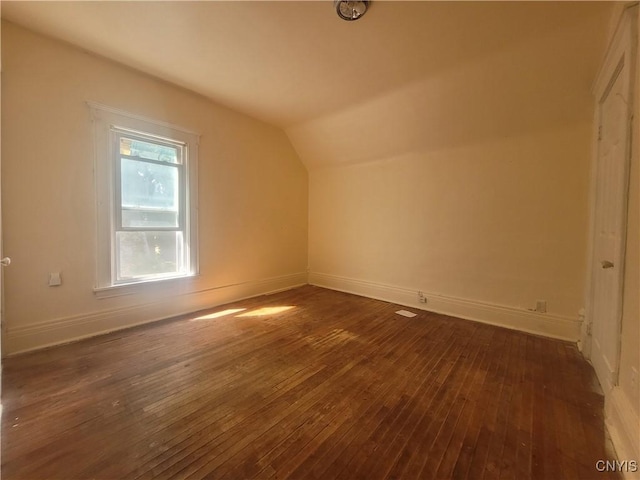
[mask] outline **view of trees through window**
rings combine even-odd
[[[119,278],[124,279],[166,274],[177,274],[182,270],[180,260],[182,256],[182,232],[170,232],[156,231],[154,232],[116,232],[116,240],[118,248]]]
[[[152,139],[143,139],[121,134],[119,138],[119,164],[117,170],[119,174],[118,225],[115,234],[117,257],[117,280],[123,280],[171,274],[180,274],[186,267],[184,260],[184,226],[183,211],[184,185],[182,180],[183,154],[183,146]]]

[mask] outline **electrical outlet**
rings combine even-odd
[[[546,300],[537,300],[536,302],[536,306],[535,311],[539,313],[546,313],[547,311],[547,304]]]
[[[427,303],[427,298],[422,291],[418,291],[418,299],[420,303]]]

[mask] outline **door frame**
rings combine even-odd
[[[601,100],[609,87],[609,83],[621,61],[630,66],[628,73],[628,85],[626,102],[630,105],[627,110],[625,148],[623,171],[623,179],[622,200],[618,214],[621,218],[621,231],[617,258],[611,259],[617,267],[618,287],[616,294],[620,300],[614,316],[615,327],[617,335],[617,348],[615,368],[612,378],[598,378],[605,393],[618,384],[623,292],[624,288],[624,264],[626,253],[626,234],[628,218],[629,176],[632,150],[631,146],[634,115],[634,100],[636,77],[636,58],[638,5],[631,5],[624,8],[621,14],[614,34],[592,88],[595,103],[594,122],[590,184],[590,213],[585,304],[585,321],[582,326],[581,337],[581,348],[586,358],[591,359],[592,349],[592,337],[591,332],[593,323],[594,285],[595,277],[601,266],[594,258],[596,245],[597,196],[600,124],[602,120],[599,105]]]

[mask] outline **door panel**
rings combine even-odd
[[[605,392],[612,388],[617,382],[619,351],[625,228],[626,224],[626,198],[628,186],[628,172],[630,128],[631,76],[633,69],[630,48],[613,48],[609,55],[615,55],[613,62],[610,57],[605,63],[604,77],[600,79],[602,86],[598,103],[599,131],[596,164],[596,178],[591,283],[590,317],[592,324],[591,359],[596,373]],[[626,33],[619,30],[618,35]]]

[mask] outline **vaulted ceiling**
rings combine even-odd
[[[468,2],[374,1],[364,18],[352,23],[338,19],[331,1],[267,1],[191,2],[187,1],[99,2],[2,2],[2,17],[199,93],[217,102],[285,129],[303,161],[310,166],[364,161],[413,151],[443,148],[551,126],[587,115],[584,101],[602,59],[613,4],[605,2]]]

